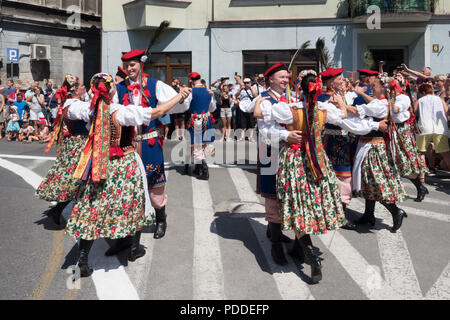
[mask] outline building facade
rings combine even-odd
[[[369,51],[374,61],[385,60],[388,71],[404,62],[411,68],[421,70],[425,66],[430,66],[434,73],[450,73],[450,0],[272,0],[198,0],[192,1],[170,0],[112,0],[103,8],[102,61],[103,69],[113,73],[120,61],[121,54],[133,48],[146,49],[160,23],[165,20],[171,22],[158,38],[151,49],[152,55],[146,67],[152,76],[168,81],[177,76],[186,82],[187,71],[198,71],[209,82],[221,77],[233,77],[235,73],[247,76],[262,72],[272,63],[280,61],[289,62],[297,49],[307,41],[311,41],[310,49],[303,52],[294,62],[294,72],[307,67],[319,68],[319,61],[314,47],[318,38],[323,38],[331,60],[335,66],[344,67],[347,72],[370,65],[366,58]],[[374,4],[380,10],[373,13],[369,10]]]
[[[32,81],[41,81],[42,84],[48,80],[57,85],[61,84],[65,73],[71,73],[81,78],[85,83],[90,80],[90,76],[100,70],[101,58],[101,0],[25,0],[7,1],[0,1],[0,78],[4,84],[6,79],[13,79],[24,88],[28,87]]]

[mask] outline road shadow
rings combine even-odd
[[[262,271],[272,275],[279,273],[294,273],[303,281],[308,284],[312,284],[311,278],[302,270],[309,270],[309,266],[305,264],[301,264],[298,260],[292,258],[288,253],[294,243],[292,238],[290,243],[283,243],[285,255],[289,263],[285,266],[276,265],[271,256],[271,243],[266,234],[267,226],[252,218],[261,218],[261,213],[253,212],[245,213],[245,217],[233,217],[233,214],[228,212],[215,212],[215,223],[211,225],[211,232],[225,239],[240,241],[247,250],[253,254],[257,263]],[[314,248],[316,254],[322,255],[319,248]]]

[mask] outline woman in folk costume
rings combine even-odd
[[[147,190],[147,183],[144,166],[133,145],[134,127],[147,124],[152,120],[165,114],[175,105],[189,94],[189,89],[183,90],[175,97],[166,103],[155,108],[145,108],[133,105],[126,107],[111,102],[115,89],[112,76],[105,74],[96,74],[91,81],[91,89],[94,93],[94,97],[91,103],[87,102],[77,101],[78,107],[73,109],[74,113],[70,113],[68,117],[86,120],[91,119],[91,127],[88,139],[73,177],[87,181],[81,188],[74,207],[67,223],[66,232],[80,240],[80,256],[78,262],[83,277],[91,275],[93,271],[88,265],[88,255],[94,239],[107,238],[118,239],[133,235],[131,250],[128,257],[129,262],[145,255],[145,250],[139,245],[142,227],[153,223],[153,212]]]
[[[403,218],[407,216],[405,212],[397,206],[397,203],[407,199],[407,195],[404,189],[399,172],[391,156],[390,143],[386,143],[384,134],[380,131],[374,131],[361,137],[359,141],[352,174],[353,178],[353,190],[360,192],[365,199],[365,210],[364,215],[355,223],[360,224],[364,224],[368,223],[373,227],[375,223],[374,211],[376,200],[386,207],[393,217],[393,224],[392,231],[395,232],[401,227]],[[360,117],[370,116],[376,121],[381,121],[388,118],[390,108],[389,102],[385,97],[389,97],[390,79],[383,74],[380,74],[374,83],[372,88],[375,98],[369,104],[357,106]]]
[[[301,144],[286,144],[281,150],[276,186],[281,208],[282,230],[294,230],[296,236],[295,247],[304,258],[306,263],[311,264],[311,277],[313,284],[322,280],[321,263],[318,257],[314,254],[311,243],[307,239],[306,235],[321,235],[345,225],[346,221],[336,176],[322,144],[321,135],[325,124],[331,120],[334,124],[347,116],[346,107],[342,100],[338,108],[330,108],[330,113],[326,110],[329,106],[318,106],[317,99],[321,91],[322,81],[313,70],[304,71],[301,82],[305,102],[291,103],[288,108],[284,108],[279,104],[274,104],[271,109],[261,108],[260,99],[255,106],[255,117],[273,120],[280,124],[285,125],[289,131],[297,130],[305,134]],[[329,103],[318,103],[322,105]]]
[[[395,144],[393,142],[395,163],[401,176],[408,177],[413,183],[417,190],[417,198],[413,201],[421,202],[429,191],[424,185],[425,174],[429,172],[424,159],[418,151],[416,146],[415,137],[416,128],[415,123],[415,117],[412,111],[411,100],[404,92],[403,88],[407,85],[403,76],[398,72],[394,78],[395,80],[391,81],[391,93],[392,91],[391,101],[393,108],[391,113],[395,127]]]
[[[69,202],[75,198],[81,184],[81,180],[73,178],[73,173],[76,167],[82,149],[87,140],[88,130],[86,127],[87,123],[82,120],[70,120],[67,115],[68,107],[74,100],[78,100],[81,94],[80,90],[81,84],[78,78],[72,75],[67,74],[61,88],[56,92],[55,97],[58,103],[58,109],[53,132],[51,138],[46,147],[45,152],[49,152],[53,144],[57,142],[57,159],[39,186],[36,191],[36,196],[40,199],[57,202],[56,206],[50,209],[49,214],[58,226],[60,223],[60,217],[63,210]],[[69,132],[64,135],[63,128],[65,124]]]

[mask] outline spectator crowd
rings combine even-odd
[[[6,88],[0,81],[0,140],[4,137],[9,141],[17,141],[29,143],[36,141],[42,143],[48,142],[51,136],[53,122],[56,118],[58,108],[55,94],[58,87],[48,80],[43,88],[38,80],[33,82],[29,88],[24,90],[12,80],[8,80]],[[236,73],[232,82],[228,77],[220,77],[208,87],[204,80],[201,81],[214,98],[217,108],[213,115],[216,121],[214,127],[222,132],[219,141],[245,140],[256,142],[256,122],[252,113],[243,112],[240,106],[250,103],[262,92],[267,89],[264,74],[257,74],[243,78]],[[408,82],[407,93],[411,99],[413,109],[419,124],[423,121],[432,122],[436,122],[433,128],[439,127],[437,132],[429,133],[449,135],[448,128],[449,111],[447,106],[450,102],[450,74],[440,74],[433,76],[431,68],[425,67],[421,72],[410,69],[404,64],[393,72],[401,73]],[[162,120],[164,124],[164,138],[166,141],[171,133],[174,140],[183,140],[189,117],[188,111],[182,114],[165,115]],[[425,145],[419,148],[426,148],[426,159],[431,172],[435,171],[444,156],[435,152],[435,139],[425,139]],[[357,95],[355,88],[364,83],[364,78],[356,79],[346,79],[344,95]],[[178,79],[173,79],[171,85],[177,92],[188,84],[183,83]],[[85,92],[83,100],[89,101],[90,96],[84,87]],[[437,99],[442,102],[442,108],[436,103]]]

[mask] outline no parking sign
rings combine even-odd
[[[19,61],[19,49],[11,48],[7,48],[7,63],[18,63]]]

